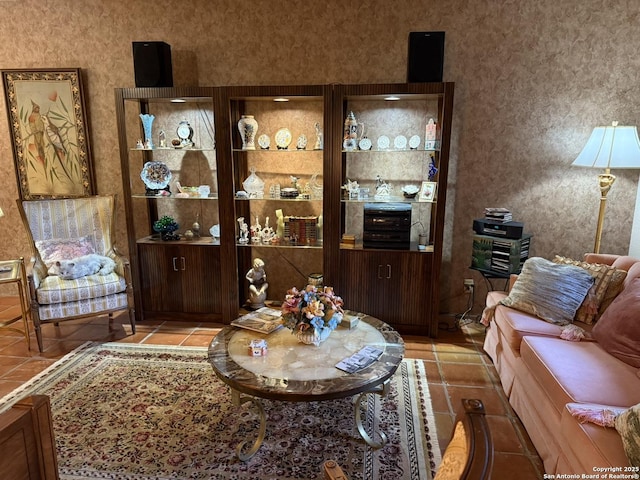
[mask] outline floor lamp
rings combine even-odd
[[[572,165],[577,166],[604,169],[604,173],[598,174],[598,179],[601,196],[594,249],[594,253],[599,253],[603,226],[607,195],[617,177],[611,174],[611,169],[618,169],[627,168],[640,169],[640,140],[639,140],[636,126],[618,126],[618,122],[613,122],[611,126],[595,127],[585,146]]]

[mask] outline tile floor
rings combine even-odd
[[[530,480],[543,478],[542,464],[521,423],[509,405],[490,359],[481,349],[485,331],[474,323],[459,329],[454,328],[442,330],[437,339],[405,335],[406,357],[424,360],[430,388],[440,446],[444,451],[452,430],[455,413],[461,398],[479,398],[483,400],[494,441],[495,450],[493,478]],[[27,348],[24,336],[17,332],[0,329],[0,397],[10,392],[75,348],[87,341],[117,342],[194,346],[208,346],[221,325],[177,322],[145,322],[137,324],[137,333],[131,336],[127,317],[119,314],[110,327],[106,317],[99,317],[88,320],[63,322],[57,327],[50,325],[43,325],[44,353],[38,352],[35,334],[31,334],[31,350]],[[15,300],[11,297],[0,297],[0,317],[15,313]]]

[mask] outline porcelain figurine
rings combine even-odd
[[[265,265],[263,260],[259,258],[254,258],[252,268],[246,273],[246,278],[249,282],[249,297],[248,301],[250,305],[250,308],[255,309],[263,307],[266,299],[268,286],[266,273],[264,269]]]
[[[317,122],[315,123],[316,139],[314,147],[314,150],[322,150],[323,148],[323,132],[322,132],[320,123]]]

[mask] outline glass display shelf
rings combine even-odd
[[[159,200],[167,201],[172,200],[187,200],[185,201],[194,200],[199,200],[203,201],[212,200],[218,200],[219,198],[217,194],[211,194],[207,197],[201,197],[197,196],[189,197],[177,197],[174,195],[156,195],[136,194],[132,194],[131,197],[134,198],[139,198]]]
[[[419,254],[428,253],[434,253],[434,244],[424,245],[424,249],[420,249],[418,242],[411,242],[409,249],[381,248],[365,248],[360,240],[355,243],[356,244],[340,243],[340,249],[345,250],[369,251],[374,252],[406,252]]]
[[[439,144],[436,148],[432,149],[423,149],[425,148],[417,149],[380,149],[374,148],[366,150],[342,150],[342,153],[351,154],[374,154],[391,153],[395,154],[400,153],[411,154],[435,152],[440,151]]]
[[[240,243],[236,242],[237,247],[267,248],[275,248],[298,249],[322,249],[323,245],[322,241],[316,241],[316,244],[304,244],[278,243],[273,244],[253,243]]]
[[[167,152],[214,152],[216,148],[195,148],[191,147],[189,148],[169,147],[161,148],[162,147],[148,148],[144,148],[130,147],[130,151],[147,152],[156,152],[160,151]]]
[[[268,197],[262,198],[249,198],[235,197],[235,200],[240,201],[261,202],[259,201],[278,202],[321,202],[324,200],[321,198],[272,198]]]
[[[438,202],[435,198],[433,201],[420,200],[416,198],[394,197],[390,197],[383,199],[372,197],[356,199],[341,199],[341,203],[405,203],[426,204],[430,204]]]

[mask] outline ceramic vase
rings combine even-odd
[[[299,342],[309,345],[313,345],[318,346],[328,338],[332,330],[327,327],[325,327],[319,330],[314,328],[309,328],[304,331],[296,331],[296,337]]]
[[[155,118],[154,115],[148,114],[139,114],[142,122],[145,139],[144,144],[144,148],[154,148],[152,137],[152,125]]]
[[[242,116],[238,123],[238,127],[242,141],[242,150],[255,150],[255,142],[256,136],[258,129],[258,124],[253,115],[242,115]]]

